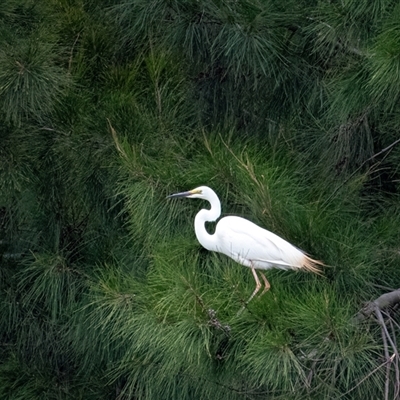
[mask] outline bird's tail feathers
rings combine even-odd
[[[322,262],[311,258],[306,255],[304,255],[304,258],[302,268],[307,271],[315,273],[319,275],[322,275],[321,267],[326,265]]]

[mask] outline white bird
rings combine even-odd
[[[243,218],[235,216],[224,217],[216,224],[215,234],[209,234],[205,228],[205,222],[217,221],[221,213],[221,205],[218,197],[212,189],[206,186],[201,186],[189,191],[173,194],[169,198],[183,197],[190,198],[199,198],[209,201],[211,209],[203,209],[198,212],[195,218],[194,224],[196,236],[201,245],[208,250],[222,253],[230,257],[240,264],[251,268],[256,283],[256,287],[246,304],[248,304],[258,292],[262,286],[255,269],[267,270],[273,268],[297,270],[301,269],[319,274],[321,272],[318,266],[324,265],[323,263],[308,257],[305,253],[277,235]],[[265,285],[263,294],[270,289],[270,285],[264,274],[260,273]]]

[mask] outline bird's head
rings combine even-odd
[[[169,195],[168,198],[174,198],[181,197],[192,198],[209,199],[212,194],[214,194],[213,190],[206,186],[201,186],[191,190],[187,191]]]

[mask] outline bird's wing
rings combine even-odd
[[[257,262],[272,264],[284,268],[290,268],[294,266],[294,265],[287,263],[282,260],[272,259],[252,259],[252,261]]]
[[[221,252],[235,258],[235,255],[248,262],[248,263],[257,264],[259,268],[268,268],[273,266],[284,269],[289,268],[295,268],[300,266],[304,257],[304,253],[300,250],[275,234],[258,226],[250,221],[240,217],[229,216],[220,220],[217,226],[216,233],[221,242]]]

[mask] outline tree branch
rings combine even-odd
[[[390,373],[391,365],[387,341],[388,338],[386,333],[388,332],[383,328],[386,328],[381,311],[379,307],[375,306],[375,312],[378,322],[381,326],[381,332],[384,349],[385,359],[385,361],[387,361],[386,365],[385,382],[385,386],[384,399],[387,400],[389,399],[390,379]]]
[[[395,378],[393,384],[395,399],[399,398],[400,384],[399,357],[399,353],[397,348],[395,327],[394,324],[398,327],[389,312],[382,311],[399,303],[400,303],[400,289],[399,289],[383,294],[375,300],[369,303],[354,317],[353,321],[359,323],[370,317],[374,314],[376,319],[381,328],[381,333],[383,345],[386,370],[385,376],[384,399],[387,400],[389,399],[390,386],[391,382],[390,374],[393,361],[394,363]],[[392,349],[393,355],[389,357],[389,344]],[[388,321],[390,325],[392,336],[388,330],[387,325]],[[383,315],[385,315],[386,321],[383,316]]]
[[[398,303],[400,303],[400,288],[391,292],[383,294],[375,300],[371,302],[367,303],[367,305],[354,317],[354,322],[361,322],[370,317],[375,312],[376,308],[382,310]]]

